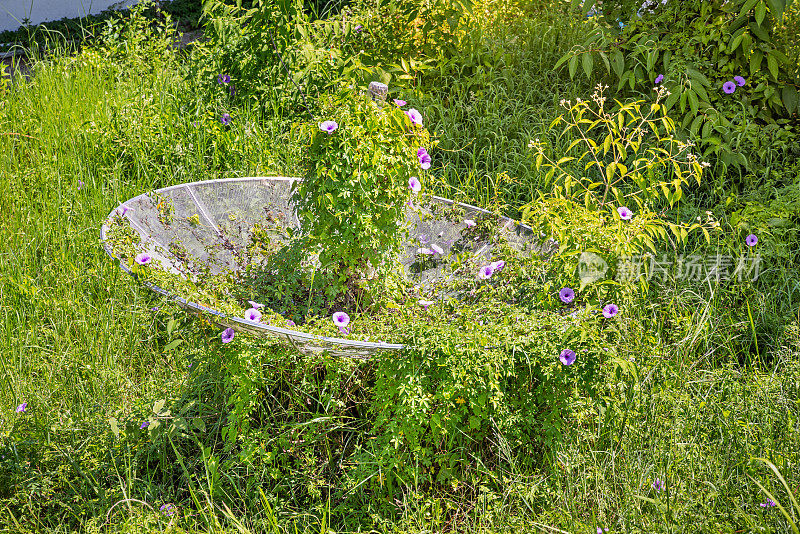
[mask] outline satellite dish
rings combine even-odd
[[[121,254],[114,250],[109,239],[110,224],[118,217],[139,235],[142,247],[165,269],[177,276],[184,276],[201,266],[216,274],[229,270],[237,271],[247,267],[245,248],[251,241],[251,232],[255,224],[280,228],[288,243],[287,228],[300,229],[291,200],[291,186],[298,178],[276,177],[248,177],[210,180],[176,185],[140,195],[124,202],[111,212],[101,229],[101,241],[106,252],[125,271],[132,274]],[[435,258],[446,258],[451,253],[466,254],[477,262],[491,259],[494,236],[481,236],[471,230],[471,222],[494,216],[487,210],[433,196],[433,209],[409,206],[406,220],[410,224],[409,237],[401,263],[407,275],[419,286],[434,284],[454,275],[438,261],[420,263],[420,257],[430,251]],[[146,280],[147,288],[175,301],[187,311],[210,315],[212,320],[222,326],[280,340],[305,353],[319,353],[326,351],[335,356],[366,359],[378,351],[404,349],[402,344],[378,343],[320,336],[230,316],[172,293]],[[523,255],[540,249],[534,245],[535,233],[530,228],[501,216],[497,231]]]

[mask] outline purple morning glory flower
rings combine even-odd
[[[251,308],[245,311],[245,318],[250,321],[256,322],[260,322],[262,317],[262,313],[255,308]]]
[[[566,304],[572,302],[575,296],[574,290],[568,287],[563,287],[559,292],[559,298]]]
[[[335,324],[340,327],[345,327],[350,323],[350,318],[348,314],[344,312],[337,312],[333,314],[332,318]]]
[[[80,190],[83,188],[84,184],[84,182],[83,181],[79,179],[78,182],[77,189]]]
[[[175,514],[176,511],[172,504],[165,504],[160,507],[160,511],[165,515],[169,517],[170,517]]]
[[[289,319],[288,321],[287,319],[287,325],[292,327],[296,326],[296,324],[293,320]]]
[[[563,349],[560,354],[559,359],[563,365],[571,365],[575,362],[576,358],[576,354],[573,350],[569,349]]]
[[[417,156],[418,158],[424,155],[425,154],[427,154],[427,152],[426,148],[422,147],[420,147],[417,151]]]
[[[251,306],[253,308],[257,308],[255,309],[261,308],[264,306],[263,304],[255,302],[251,300],[248,300],[248,302]]]
[[[734,93],[736,89],[736,85],[733,81],[728,81],[723,84],[723,90],[726,94],[730,94]]]
[[[480,278],[485,280],[490,278],[494,273],[494,271],[491,265],[487,265],[480,268],[478,275],[479,277]]]
[[[358,25],[354,27],[354,31],[359,32],[361,32],[363,27],[363,26],[359,24],[360,25]]]
[[[597,527],[597,534],[604,534],[604,533],[609,531],[609,529],[607,528]]]
[[[221,334],[221,339],[222,343],[228,343],[232,341],[234,339],[235,333],[234,329],[230,327],[227,327]]]
[[[338,326],[339,330],[342,335],[348,335],[350,334],[350,330],[347,328],[343,326]]]
[[[752,247],[754,246],[758,243],[758,239],[756,235],[752,234],[751,234],[746,237],[745,243],[746,241],[747,246]]]
[[[220,121],[224,126],[228,126],[231,123],[232,119],[229,113],[223,113],[220,119]]]
[[[122,206],[121,216],[125,216],[125,215],[129,210],[130,209],[126,206]]]
[[[653,488],[657,491],[661,491],[665,490],[666,487],[665,482],[658,478],[656,479],[655,479],[652,485]]]
[[[27,402],[24,402],[18,406],[17,407],[15,411],[17,413],[22,413],[26,412],[28,404]]]
[[[140,429],[144,430],[145,429],[150,425],[150,423],[149,421],[145,421],[140,425]]]
[[[777,506],[777,505],[773,500],[768,498],[765,503],[761,503],[758,505],[765,508],[769,508]]]
[[[231,77],[227,74],[218,74],[218,84],[226,84],[230,83],[231,79]]]
[[[741,76],[735,76],[733,79],[740,88],[746,84],[746,79]]]
[[[330,134],[338,128],[338,123],[332,120],[328,120],[319,123],[319,129],[329,134]]]
[[[418,248],[417,250],[417,254],[430,255],[434,254],[433,253],[433,252],[430,248],[424,247],[422,248]]]
[[[421,168],[425,170],[429,169],[431,166],[431,158],[429,154],[428,153],[424,153],[424,154],[418,157],[420,164]]]
[[[469,219],[465,219],[464,222],[467,228],[471,228],[476,226],[476,224],[474,220]]]
[[[157,306],[155,306],[151,308],[151,312],[155,312],[159,311],[160,308]]]
[[[659,84],[663,81],[664,77],[663,74],[659,74],[655,79],[655,84]]]
[[[418,179],[417,177],[411,177],[409,180],[409,189],[411,189],[414,193],[418,193],[421,189],[421,183]]]
[[[412,123],[419,126],[423,126],[422,116],[419,111],[414,108],[410,108],[406,113]]]
[[[444,253],[444,250],[440,246],[436,244],[431,244],[430,248],[433,253],[438,254],[440,255]]]
[[[633,214],[628,208],[624,206],[617,207],[617,211],[619,215],[622,220],[629,220],[632,218]]]
[[[152,261],[152,257],[147,253],[142,253],[138,254],[135,258],[135,262],[141,265],[145,265],[151,262]]]
[[[615,316],[619,311],[619,309],[617,305],[613,304],[608,304],[603,308],[602,312],[604,317],[607,318],[611,318]]]
[[[434,304],[436,302],[432,301],[424,300],[420,300],[418,301],[419,305],[423,307],[424,311],[427,311],[428,307]]]
[[[492,261],[491,266],[494,272],[500,272],[505,266],[506,262],[502,260],[498,260],[500,261],[493,262]]]
[[[407,103],[406,101],[398,99],[394,99],[393,102],[399,107],[405,106]]]

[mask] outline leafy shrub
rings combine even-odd
[[[176,33],[169,14],[165,12],[163,20],[153,21],[148,15],[152,6],[150,2],[142,2],[132,8],[128,17],[116,17],[108,19],[94,46],[87,50],[82,59],[88,62],[99,61],[110,69],[115,69],[118,77],[123,71],[127,74],[134,73],[145,75],[162,72],[177,67],[177,59],[173,44],[176,38]]]
[[[583,311],[570,315],[551,312],[521,313],[519,309],[494,301],[489,309],[484,305],[447,304],[428,320],[407,325],[408,350],[379,353],[370,363],[321,356],[299,358],[241,339],[222,348],[208,348],[208,361],[224,361],[224,369],[219,369],[231,410],[221,430],[230,462],[250,465],[266,483],[288,488],[295,503],[302,505],[305,498],[327,494],[350,503],[367,495],[392,495],[412,488],[435,487],[451,491],[486,484],[495,485],[503,481],[487,476],[485,469],[500,465],[537,467],[544,454],[557,443],[568,420],[571,402],[580,396],[594,399],[603,389],[602,368],[617,364],[613,347],[614,323]],[[574,350],[578,357],[572,365],[563,365],[558,358],[563,349]],[[479,318],[490,316],[495,320],[481,324]]]
[[[587,324],[597,320],[587,313],[575,318],[546,312],[525,315],[513,308],[495,304],[449,307],[443,313],[452,319],[435,325],[409,324],[409,348],[400,355],[388,352],[377,355],[376,379],[372,412],[376,417],[374,429],[377,439],[369,459],[382,467],[383,478],[373,485],[387,484],[389,490],[401,486],[451,485],[455,488],[461,483],[474,486],[487,481],[482,469],[513,463],[536,465],[543,452],[559,438],[570,400],[575,395],[594,396],[600,367],[611,358],[602,350],[597,330]],[[558,360],[562,349],[572,349],[579,355],[573,365],[565,366]]]
[[[369,32],[368,39],[364,42],[375,59],[392,59],[397,62],[402,58],[417,57],[434,57],[457,55],[466,28],[464,23],[470,18],[473,0],[435,0],[428,2],[420,2],[413,0],[401,0],[389,3],[372,0],[358,0],[357,11],[368,13],[370,17],[367,28]]]
[[[597,64],[603,63],[608,74],[616,76],[619,94],[648,94],[655,84],[664,84],[672,94],[663,102],[667,110],[678,114],[678,124],[682,130],[698,138],[705,157],[714,157],[724,171],[730,165],[748,168],[758,165],[758,154],[745,154],[737,146],[742,136],[756,138],[764,124],[785,124],[785,119],[796,118],[800,107],[796,66],[787,56],[782,41],[776,38],[775,27],[782,19],[787,2],[759,0],[711,1],[691,0],[683,2],[646,2],[644,8],[631,1],[603,3],[603,23],[586,22],[591,28],[586,42],[563,57],[558,64],[567,63],[571,77],[575,75],[580,64],[587,77],[593,75]],[[595,1],[588,1],[582,6],[587,13]]]
[[[659,254],[659,246],[667,246],[676,253],[688,242],[692,232],[701,231],[707,243],[711,241],[710,230],[720,226],[710,215],[705,221],[682,222],[679,207],[685,187],[700,185],[706,164],[692,152],[693,145],[675,139],[673,123],[661,102],[669,93],[663,89],[658,90],[654,103],[616,101],[616,106],[608,109],[602,86],[598,86],[590,101],[561,102],[567,112],[552,121],[551,128],[564,124],[561,135],[571,141],[565,153],[550,157],[548,148],[537,139],[529,143],[537,169],[546,169],[545,182],[550,188],[522,207],[522,221],[554,239],[557,246],[543,275],[552,290],[562,286],[584,288],[594,283],[592,292],[583,297],[594,304],[618,301],[624,296],[638,294],[635,286],[645,280],[624,271],[631,266],[618,260],[648,253]]]
[[[302,1],[255,0],[250,8],[230,4],[220,0],[211,0],[205,4],[204,13],[208,20],[205,29],[208,43],[197,48],[193,69],[198,81],[208,87],[218,83],[218,75],[230,75],[237,101],[247,102],[256,107],[264,107],[269,113],[311,111],[317,96],[336,86],[352,72],[358,73],[358,61],[351,56],[345,56],[340,50],[342,42],[353,35],[355,24],[342,22],[335,19],[311,21]]]
[[[660,102],[667,93],[661,90],[647,112],[642,110],[644,102],[618,103],[612,112],[607,108],[602,86],[598,86],[590,101],[579,100],[573,105],[562,100],[562,105],[569,111],[554,120],[550,127],[566,122],[563,134],[574,138],[564,154],[556,162],[546,155],[542,144],[537,139],[528,145],[536,151],[536,166],[547,168],[545,184],[550,185],[555,195],[570,198],[582,198],[584,205],[604,209],[608,203],[626,207],[633,202],[638,206],[654,205],[662,195],[671,207],[682,198],[683,186],[694,180],[700,184],[703,167],[708,166],[690,151],[692,145],[673,139],[674,125]],[[577,146],[578,157],[570,155]]]
[[[430,136],[421,124],[415,124],[399,106],[388,104],[381,108],[374,102],[347,89],[335,96],[322,99],[320,105],[322,122],[312,121],[302,124],[296,131],[305,144],[301,162],[303,180],[295,183],[293,199],[303,232],[302,246],[306,251],[319,253],[320,272],[315,275],[328,282],[327,295],[332,298],[345,293],[353,303],[368,289],[369,281],[390,276],[407,233],[404,227],[406,205],[411,195],[410,184],[412,178],[423,183],[417,176],[424,176],[417,150],[430,148]]]

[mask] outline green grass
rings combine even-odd
[[[312,359],[253,340],[242,340],[236,350],[221,352],[217,329],[147,292],[108,259],[99,244],[99,226],[118,203],[149,190],[187,181],[232,176],[293,174],[298,151],[289,133],[289,119],[236,106],[192,81],[184,59],[153,42],[36,61],[31,81],[14,80],[0,102],[0,531],[17,532],[356,532],[595,532],[598,525],[617,532],[791,532],[789,523],[778,510],[758,506],[766,500],[758,481],[790,511],[786,490],[757,457],[773,461],[797,496],[800,479],[800,325],[790,259],[770,267],[777,282],[738,291],[722,286],[653,288],[649,297],[627,301],[616,351],[624,365],[603,370],[608,395],[595,401],[575,396],[565,417],[562,440],[542,452],[537,468],[529,469],[498,433],[490,439],[492,464],[475,457],[476,470],[498,483],[448,492],[410,485],[396,491],[393,502],[378,502],[365,484],[340,501],[328,499],[338,478],[326,471],[330,457],[346,465],[353,460],[346,448],[370,443],[369,366]],[[504,58],[485,67],[465,59],[444,78],[425,80],[414,96],[423,103],[427,124],[441,134],[438,167],[446,195],[484,206],[499,198],[512,211],[542,188],[526,149],[529,138],[554,138],[547,127],[559,109],[558,100],[586,94],[590,87],[569,82],[550,67],[581,30],[561,13],[533,11],[523,20],[497,26],[491,35]],[[224,431],[234,419],[236,394],[254,403],[237,447],[225,446]],[[342,396],[356,407],[347,413],[318,401],[347,381],[362,376],[367,387]],[[158,431],[138,429],[161,399],[174,415]],[[277,443],[288,451],[270,467],[258,447]],[[251,372],[234,373],[248,353],[256,359]],[[217,119],[224,110],[235,116],[231,129],[222,129]],[[191,426],[185,438],[168,430],[181,419]],[[172,502],[180,512],[171,519],[157,509]],[[651,485],[656,478],[666,481],[666,490],[658,493]],[[21,402],[29,403],[26,414],[13,413]]]
[[[591,85],[583,81],[570,81],[566,74],[552,69],[562,52],[581,40],[582,27],[558,8],[551,10],[541,4],[533,3],[527,17],[493,25],[483,31],[484,47],[458,58],[444,76],[433,75],[422,80],[418,94],[426,116],[440,138],[436,153],[442,169],[441,176],[449,188],[446,193],[458,200],[489,205],[496,199],[514,209],[535,196],[543,184],[542,177],[536,172],[532,152],[527,147],[529,141],[538,138],[550,141],[556,150],[566,148],[570,140],[558,140],[557,131],[549,131],[549,124],[565,109],[558,103],[563,99],[571,100],[591,93]],[[503,172],[509,177],[498,177]]]

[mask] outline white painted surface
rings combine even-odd
[[[0,31],[19,29],[27,18],[32,25],[68,18],[84,17],[90,14],[98,14],[102,11],[110,8],[119,9],[135,4],[138,0],[0,0]]]

